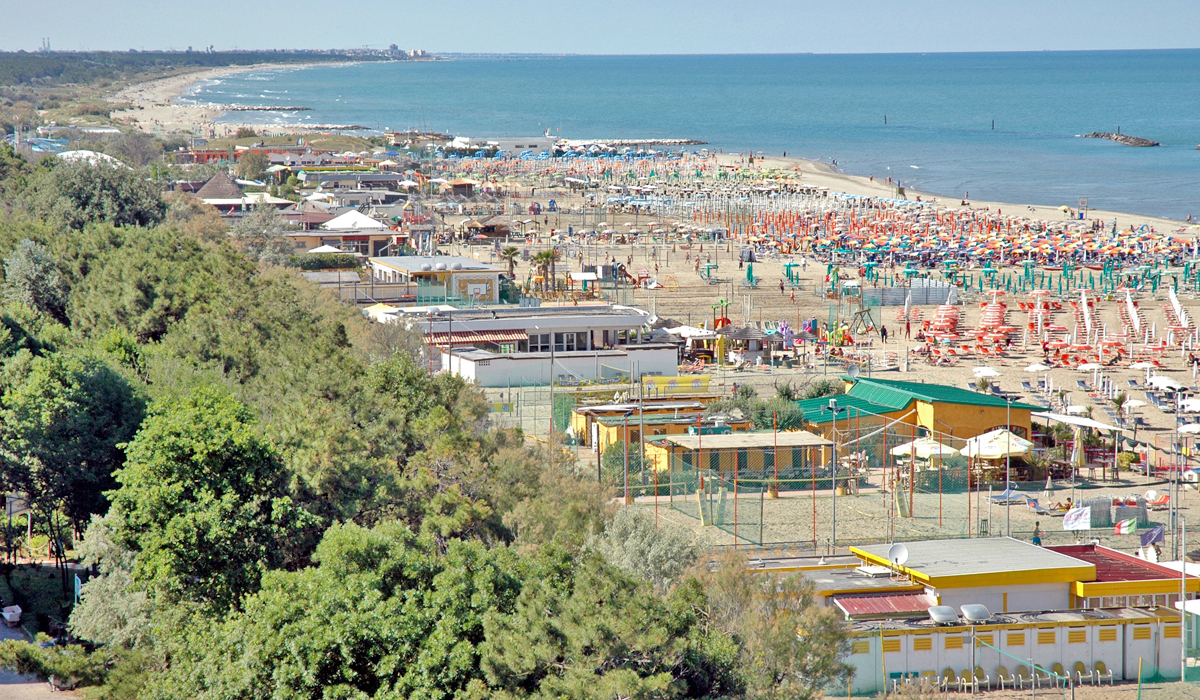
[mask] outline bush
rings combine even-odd
[[[235,138],[239,139],[244,138],[253,138],[257,136],[256,132],[253,128],[247,127],[239,127],[235,134]]]
[[[291,265],[303,270],[348,269],[355,269],[360,266],[358,257],[352,254],[332,253],[318,253],[314,254],[291,255]]]

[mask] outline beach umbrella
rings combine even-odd
[[[959,450],[940,443],[930,437],[925,437],[897,446],[889,451],[893,456],[914,456],[918,458],[927,459],[934,456],[945,457],[959,455]]]
[[[973,371],[975,376],[978,378],[992,378],[1001,376],[1001,372],[991,367],[976,367]]]

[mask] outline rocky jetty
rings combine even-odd
[[[1135,147],[1152,147],[1162,145],[1158,142],[1143,138],[1130,136],[1124,134],[1104,132],[1093,132],[1082,136],[1085,138],[1098,138],[1107,139],[1125,145]]]

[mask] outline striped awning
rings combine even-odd
[[[439,346],[445,346],[449,344],[458,345],[468,345],[484,343],[498,344],[503,343],[510,343],[528,340],[529,336],[524,330],[515,329],[507,330],[467,331],[454,331],[451,335],[444,332],[437,332],[425,335],[426,342]]]

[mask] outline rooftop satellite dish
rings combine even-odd
[[[981,604],[969,604],[961,606],[962,615],[968,621],[974,623],[987,622],[992,616],[987,607]]]
[[[909,557],[907,546],[901,543],[893,544],[889,549],[888,556],[889,561],[895,566],[903,566],[907,561]]]
[[[928,612],[932,620],[939,625],[950,624],[954,624],[958,622],[959,618],[953,607],[949,606],[940,605],[934,606],[928,608]]]
[[[851,379],[857,379],[859,375],[860,371],[858,365],[850,365],[847,371],[848,375]]]

